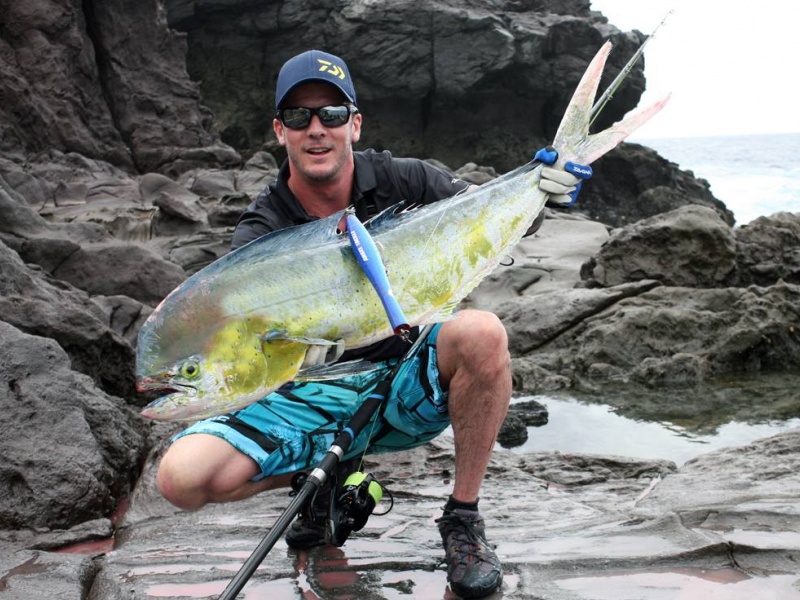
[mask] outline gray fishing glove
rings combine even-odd
[[[592,166],[578,164],[568,161],[562,169],[552,167],[558,157],[557,151],[551,148],[542,148],[535,154],[534,158],[545,164],[542,170],[539,189],[549,194],[547,205],[562,208],[569,208],[575,204],[583,182],[592,176]]]
[[[339,359],[344,352],[345,348],[344,340],[340,339],[330,345],[309,345],[305,358],[300,368],[302,370],[327,364],[332,363]]]

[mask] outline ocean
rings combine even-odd
[[[760,216],[770,215],[779,212],[800,212],[800,133],[785,134],[680,138],[636,139],[631,141],[655,149],[661,156],[679,165],[681,169],[692,171],[695,176],[707,180],[715,197],[725,203],[728,208],[733,211],[737,225],[743,225]]]

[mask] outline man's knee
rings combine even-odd
[[[174,505],[187,510],[197,509],[210,502],[226,501],[251,480],[258,472],[258,467],[254,461],[234,448],[220,437],[203,434],[193,434],[181,438],[174,442],[161,459],[156,476],[157,487],[164,498]]]
[[[207,501],[203,492],[208,483],[202,471],[198,471],[184,460],[185,454],[174,445],[169,448],[160,461],[156,475],[156,485],[162,496],[172,504],[183,509],[192,510],[202,507]]]
[[[510,356],[508,348],[508,339],[506,330],[499,318],[492,313],[481,311],[476,311],[477,313],[469,346],[467,357],[470,367],[490,375],[504,375],[510,368]]]
[[[471,311],[473,314],[470,326],[471,332],[471,341],[479,347],[484,355],[488,353],[502,356],[508,354],[508,340],[507,333],[504,326],[500,320],[495,314],[484,311]]]
[[[505,328],[497,316],[490,312],[475,310],[465,310],[460,312],[443,326],[437,346],[443,359],[445,371],[452,372],[458,368],[474,370],[476,373],[485,371],[497,373],[502,373],[510,369],[510,358],[508,350],[508,338]]]

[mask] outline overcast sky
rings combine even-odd
[[[794,0],[670,0],[591,0],[591,8],[603,13],[611,23],[624,31],[636,29],[649,35],[668,12],[675,9],[644,50],[647,90],[640,106],[672,91],[672,98],[663,111],[633,135],[631,139],[774,133],[800,133],[800,1]]]

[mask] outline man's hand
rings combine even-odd
[[[583,182],[592,176],[591,166],[578,164],[568,161],[562,169],[549,166],[555,164],[558,157],[557,151],[551,148],[541,148],[533,157],[548,166],[543,167],[539,188],[549,194],[547,205],[563,208],[568,208],[575,204]]]
[[[344,340],[337,340],[333,345],[309,345],[305,358],[301,366],[301,370],[324,365],[329,363],[333,363],[341,357],[345,349]]]

